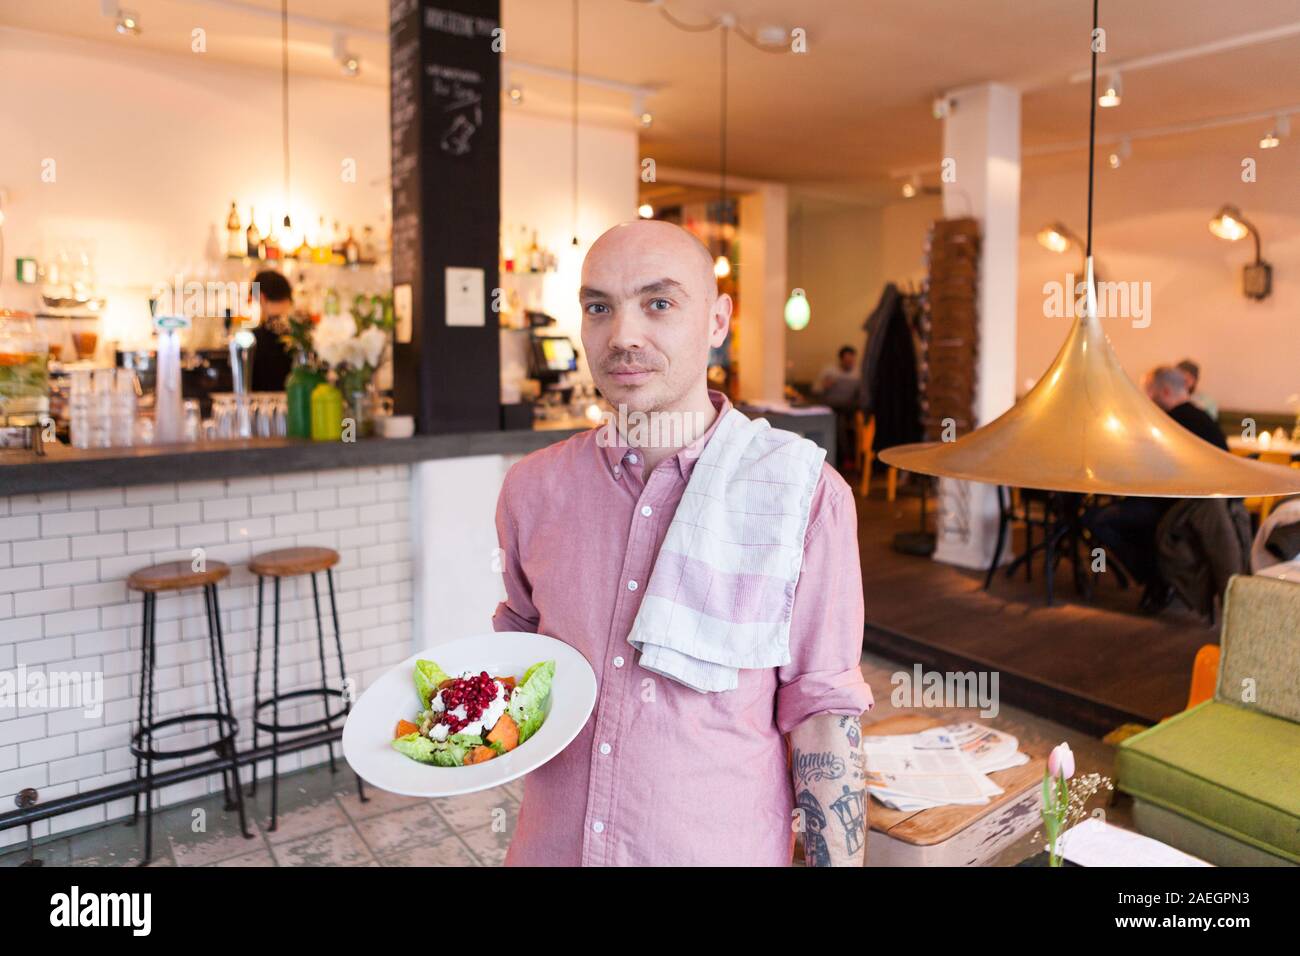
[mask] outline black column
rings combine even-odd
[[[390,22],[393,231],[392,269],[399,324],[394,351],[394,387],[397,412],[415,415],[420,433],[499,429],[499,347],[497,314],[492,310],[493,290],[497,287],[500,167],[500,52],[500,0],[390,0]],[[448,312],[448,269],[482,269],[481,281],[474,273],[455,276],[453,302],[463,303],[482,293],[481,325],[476,309]]]

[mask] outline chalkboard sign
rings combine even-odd
[[[495,429],[499,427],[499,346],[497,314],[489,309],[498,280],[501,55],[499,51],[500,0],[390,0],[390,25],[393,240],[392,266],[394,286],[411,288],[412,317],[410,341],[395,344],[394,392],[398,412],[415,415],[421,433]],[[465,324],[462,301],[456,325],[448,325],[447,270],[482,270],[485,286],[483,323]]]

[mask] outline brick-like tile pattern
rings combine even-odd
[[[412,650],[411,476],[409,466],[385,466],[0,498],[0,807],[11,808],[18,789],[36,786],[43,801],[129,779],[135,766],[127,748],[136,718],[140,676],[141,596],[127,591],[124,580],[134,570],[158,562],[192,558],[194,547],[232,566],[232,575],[218,587],[228,671],[243,746],[251,746],[256,580],[245,567],[252,554],[284,547],[314,545],[338,549],[342,558],[334,572],[345,664],[359,691]],[[156,716],[212,706],[212,675],[202,591],[162,595],[157,602]],[[310,579],[285,579],[281,597],[281,691],[319,685],[320,666]],[[103,675],[103,706],[94,714],[78,706],[15,707],[3,698],[5,674],[13,681],[25,671],[26,675],[76,672]],[[128,800],[43,821],[33,829],[38,838],[125,816]],[[162,790],[159,805],[198,798],[221,789],[219,776]],[[339,683],[326,584],[319,579],[325,629],[326,665],[332,687]],[[270,584],[268,580],[262,695],[271,685]],[[326,759],[324,748],[280,760],[284,772]],[[283,721],[319,716],[319,703],[281,712]],[[0,848],[23,840],[21,828],[0,832]],[[203,729],[190,729],[172,741],[205,739]]]

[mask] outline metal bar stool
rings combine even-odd
[[[143,619],[141,680],[137,729],[131,738],[130,751],[136,758],[135,780],[140,781],[143,766],[145,783],[146,823],[143,865],[150,862],[152,854],[153,761],[165,759],[179,759],[210,751],[223,759],[222,778],[227,810],[238,809],[242,836],[250,839],[239,778],[236,742],[239,727],[233,713],[225,660],[224,641],[220,623],[217,583],[229,576],[229,567],[222,562],[208,561],[202,570],[195,570],[190,561],[177,561],[144,568],[131,574],[127,581],[128,589],[143,592]],[[203,587],[211,658],[215,712],[185,713],[156,721],[154,711],[154,676],[156,656],[156,601],[158,593],[178,591],[196,587]],[[155,734],[164,728],[203,723],[214,725],[216,737],[208,743],[166,751],[155,746]],[[130,826],[139,822],[140,795],[136,792]]]
[[[249,563],[249,568],[258,578],[258,602],[254,694],[254,749],[258,747],[259,730],[272,734],[272,794],[270,832],[276,831],[278,811],[278,763],[280,734],[331,726],[350,712],[350,703],[345,694],[346,676],[332,570],[339,560],[339,554],[331,549],[319,547],[295,547],[256,555]],[[279,686],[281,578],[310,574],[317,627],[321,680],[320,686],[281,693]],[[272,695],[264,701],[260,697],[264,593],[263,585],[267,576],[274,580]],[[323,571],[327,579],[339,673],[340,688],[328,687],[324,638],[317,575]],[[280,720],[280,704],[285,701],[310,698],[320,696],[323,712],[323,717],[283,725]],[[331,773],[337,772],[333,745],[330,741],[328,748]],[[329,705],[331,696],[342,700],[342,708],[331,713]],[[357,777],[357,787],[360,800],[368,803],[361,778]],[[254,762],[251,794],[256,794],[257,768]],[[261,715],[266,708],[272,708],[271,721],[264,720]]]

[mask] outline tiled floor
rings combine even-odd
[[[154,866],[501,866],[513,834],[523,781],[469,796],[433,801],[395,796],[367,787],[368,803],[359,802],[352,773],[342,761],[335,775],[324,765],[281,778],[279,827],[268,833],[270,790],[265,779],[247,805],[253,839],[245,839],[239,832],[236,813],[223,811],[220,796],[157,811],[154,820]],[[142,829],[118,822],[39,844],[36,853],[48,865],[129,865],[138,863],[142,850]],[[1019,737],[1023,747],[1043,755],[1060,741],[1068,741],[1076,756],[1078,772],[1110,774],[1114,749],[1097,740],[1006,705],[990,723]],[[890,675],[901,669],[898,664],[865,654],[861,666],[878,702],[867,718],[873,722],[900,712],[890,701]],[[1013,864],[1038,851],[1040,842],[1031,834],[1004,849],[996,863]],[[971,710],[924,710],[925,714],[957,719],[979,718]],[[19,865],[26,857],[25,851],[10,851],[0,857],[0,867]],[[1127,824],[1123,804],[1106,809],[1110,822]]]

